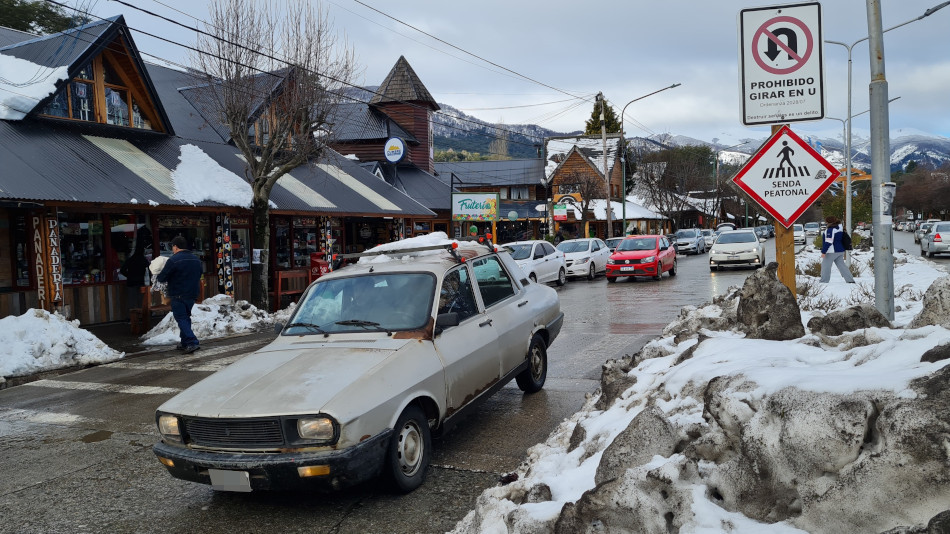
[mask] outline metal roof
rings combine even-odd
[[[528,159],[494,160],[451,162],[435,162],[435,168],[437,176],[446,183],[450,183],[452,173],[456,178],[455,183],[462,188],[467,183],[489,184],[495,186],[524,185],[539,185],[545,177],[545,161],[537,158]]]
[[[360,102],[341,103],[335,106],[328,120],[333,125],[331,136],[334,143],[344,143],[357,141],[384,140],[394,136],[401,137],[407,142],[417,144],[418,140],[412,135],[383,113],[368,104]]]
[[[448,184],[425,171],[413,165],[400,166],[394,171],[392,165],[382,165],[382,169],[387,181],[395,187],[431,210],[449,210],[451,206],[451,192]]]

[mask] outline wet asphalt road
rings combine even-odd
[[[675,317],[683,305],[699,305],[743,281],[751,269],[711,273],[705,256],[678,256],[678,276],[654,280],[620,281],[609,285],[602,275],[593,281],[573,280],[558,290],[566,317],[562,332],[549,351],[550,368],[544,391],[526,396],[512,383],[500,390],[445,437],[437,441],[426,484],[407,496],[394,495],[373,482],[335,494],[295,493],[217,493],[205,486],[171,478],[150,451],[157,438],[154,423],[154,409],[175,393],[269,341],[271,334],[257,334],[206,344],[203,350],[185,357],[174,351],[156,351],[113,363],[0,390],[0,506],[0,532],[27,533],[137,532],[267,533],[272,532],[347,533],[439,533],[449,531],[472,508],[479,493],[519,466],[528,448],[544,440],[559,423],[582,407],[586,396],[598,387],[603,362],[637,351]],[[774,258],[773,240],[768,240],[768,256]]]

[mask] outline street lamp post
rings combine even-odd
[[[844,47],[847,51],[848,57],[847,102],[847,117],[854,117],[851,115],[852,105],[852,51],[853,47],[860,43],[869,40],[869,35],[856,41],[849,45],[842,42],[831,40],[825,40],[826,43],[839,45]],[[851,183],[851,121],[847,120],[845,137],[847,165],[846,169],[846,189],[850,191]],[[897,25],[885,29],[882,33],[889,31],[922,19],[945,7],[950,4],[950,1],[946,1],[938,5],[925,11],[922,15]],[[852,229],[852,210],[851,199],[850,196],[846,198],[845,207],[845,215],[846,231],[850,232]]]
[[[621,153],[622,171],[622,226],[624,235],[626,235],[626,229],[627,225],[626,216],[626,140],[624,134],[624,114],[627,106],[635,102],[663,91],[677,87],[682,84],[676,83],[669,86],[639,97],[632,100],[623,106],[620,118],[622,154]]]

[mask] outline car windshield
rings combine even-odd
[[[815,222],[809,222],[811,223],[806,223],[804,226],[805,229],[818,230],[819,228],[819,223]]]
[[[529,259],[531,256],[532,244],[528,243],[529,244],[519,244],[507,245],[505,246],[510,252],[511,257],[515,260],[520,260]]]
[[[560,243],[557,247],[557,249],[565,253],[584,252],[589,250],[589,241],[565,241]]]
[[[657,238],[629,238],[624,240],[618,245],[617,250],[618,252],[623,251],[636,251],[655,250],[657,247]]]
[[[712,230],[707,229],[702,231],[703,236],[712,236],[713,234]]]
[[[676,232],[676,237],[680,239],[686,239],[695,238],[697,234],[695,230],[680,230]]]
[[[805,230],[804,229],[803,225],[799,224],[794,224],[793,227],[793,231],[796,232],[802,232]]]
[[[757,238],[754,233],[744,231],[742,232],[725,232],[718,237],[717,244],[742,243],[752,243],[757,242]]]
[[[354,332],[408,330],[422,328],[431,317],[436,278],[428,273],[395,273],[382,273],[317,281],[307,292],[292,316],[284,333],[290,335],[323,334]]]

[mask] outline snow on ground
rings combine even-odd
[[[532,447],[517,472],[521,488],[548,486],[552,499],[518,504],[511,501],[509,487],[499,486],[487,489],[478,499],[476,508],[457,525],[453,533],[498,532],[533,532],[551,525],[567,502],[577,502],[585,492],[595,487],[595,475],[605,450],[651,401],[675,424],[703,423],[704,398],[694,396],[696,384],[705,383],[717,376],[742,374],[759,386],[748,393],[750,400],[761,398],[789,386],[817,392],[846,393],[875,389],[893,391],[899,396],[915,394],[908,387],[911,380],[931,373],[950,362],[920,363],[921,355],[934,346],[950,342],[950,330],[935,325],[913,330],[903,329],[922,308],[922,296],[933,281],[947,274],[934,263],[899,251],[894,260],[895,311],[894,329],[869,328],[863,334],[874,343],[859,347],[844,346],[832,347],[819,343],[746,339],[742,333],[702,331],[708,338],[699,348],[695,338],[676,343],[674,336],[656,338],[644,347],[644,354],[652,355],[629,373],[637,381],[604,411],[595,409],[597,395],[592,396],[581,410],[560,425],[545,442]],[[874,302],[873,273],[868,266],[874,252],[854,251],[852,262],[862,269],[854,284],[846,284],[835,268],[829,284],[818,284],[815,277],[799,274],[796,283],[814,285],[812,296],[800,299],[803,324],[815,315],[865,302]],[[723,532],[722,525],[731,524],[734,532],[778,533],[805,532],[785,522],[765,524],[726,510],[708,500],[706,486],[682,487],[693,495],[692,520],[681,533]],[[636,470],[676,470],[683,457],[680,453],[666,458],[658,456]],[[809,246],[795,255],[799,273],[821,259],[820,251]],[[685,315],[718,316],[722,310],[714,304],[684,308]],[[581,446],[570,447],[577,426],[582,424],[586,438]],[[681,358],[690,348],[696,350],[690,358]],[[802,341],[816,337],[808,333]]]
[[[236,302],[226,295],[219,294],[195,305],[192,310],[192,329],[199,341],[215,339],[237,334],[253,332],[265,326],[281,322],[286,322],[294,308],[294,304],[273,314],[262,311],[246,301],[240,300]],[[174,345],[180,342],[179,328],[170,311],[159,323],[143,336],[143,345],[149,346],[164,345]]]

